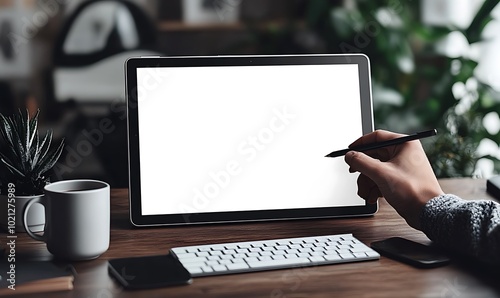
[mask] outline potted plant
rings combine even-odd
[[[49,183],[49,172],[60,157],[64,146],[64,140],[57,146],[52,146],[53,130],[48,130],[43,138],[38,133],[38,123],[39,109],[32,118],[27,110],[20,110],[10,118],[0,114],[0,129],[1,135],[0,146],[0,225],[5,231],[14,225],[17,232],[24,231],[21,215],[25,205],[28,201],[35,197],[44,195],[44,186]],[[44,230],[45,218],[43,205],[35,204],[28,215],[28,225],[33,232]]]

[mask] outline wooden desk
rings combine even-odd
[[[210,277],[194,278],[192,285],[135,292],[122,290],[107,273],[107,260],[113,258],[165,254],[172,247],[176,246],[237,241],[347,233],[352,233],[366,244],[393,236],[401,236],[425,243],[429,241],[424,234],[409,227],[385,201],[381,202],[379,211],[374,217],[360,218],[285,221],[273,222],[208,225],[183,227],[135,229],[129,224],[127,190],[112,190],[111,242],[109,250],[99,258],[93,261],[77,262],[73,264],[78,274],[75,278],[73,291],[34,295],[30,297],[190,297],[324,297],[500,297],[499,274],[493,275],[473,265],[456,262],[448,266],[434,269],[417,269],[383,257],[378,261],[374,261],[262,272]],[[468,199],[489,198],[485,191],[485,180],[462,179],[439,180],[445,192],[454,193]],[[18,258],[41,259],[52,259],[44,244],[21,234],[18,239],[17,254]]]

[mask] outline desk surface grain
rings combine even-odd
[[[96,260],[72,263],[77,273],[72,291],[36,294],[30,297],[167,297],[325,297],[500,297],[499,271],[486,270],[469,261],[455,259],[451,265],[433,269],[418,269],[383,257],[378,261],[342,264],[210,277],[194,278],[191,285],[141,291],[125,291],[108,275],[107,260],[114,258],[166,254],[171,247],[201,244],[348,233],[352,233],[365,244],[393,236],[400,236],[424,243],[429,243],[428,238],[422,233],[409,227],[401,217],[385,201],[381,201],[378,213],[372,217],[267,222],[187,226],[183,227],[137,228],[131,226],[128,219],[128,194],[126,189],[113,189],[111,201],[111,240],[109,250]],[[466,199],[488,199],[485,180],[464,179],[440,179],[444,192],[457,194]],[[34,241],[25,234],[19,234],[16,250],[18,259],[53,259],[43,243]]]

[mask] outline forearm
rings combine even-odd
[[[422,231],[434,242],[448,249],[474,257],[484,262],[493,263],[500,263],[500,204],[492,201],[483,200],[481,201],[466,201],[455,196],[447,194],[434,198],[427,203],[423,209],[420,217]]]

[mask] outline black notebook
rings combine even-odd
[[[73,275],[70,266],[60,267],[50,262],[42,261],[24,261],[12,262],[2,261],[0,267],[1,269],[0,274],[1,278],[0,283],[0,296],[20,294],[70,290],[73,288]]]

